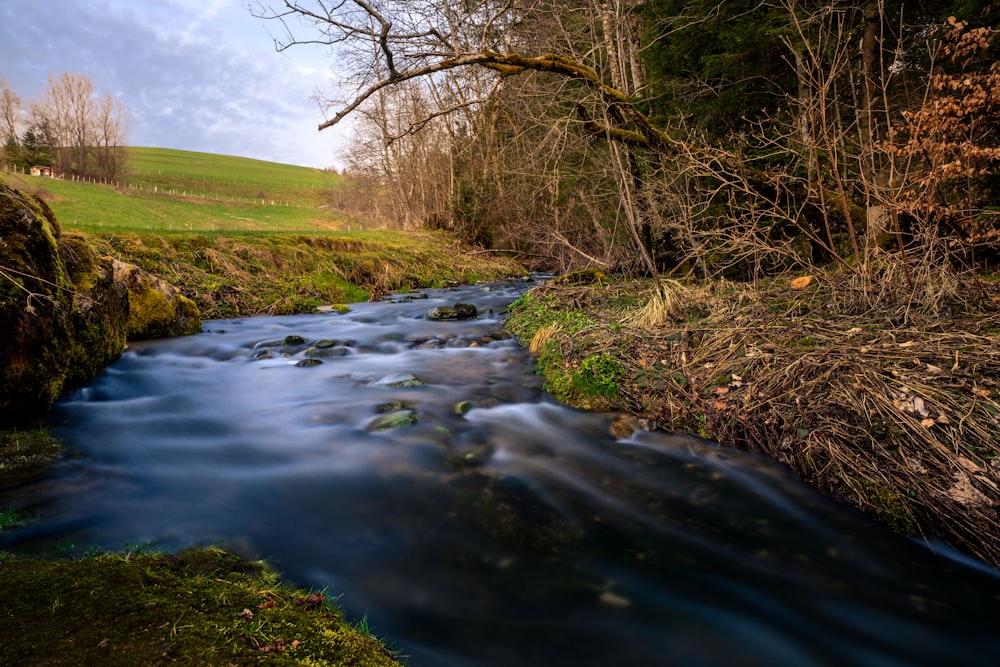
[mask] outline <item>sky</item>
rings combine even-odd
[[[333,58],[320,47],[302,45],[278,54],[273,38],[282,34],[280,24],[253,17],[247,4],[258,0],[1,0],[0,5],[0,76],[26,102],[40,97],[50,73],[56,77],[64,73],[89,76],[99,97],[110,93],[122,102],[130,118],[129,144],[217,153],[319,168],[340,166],[338,156],[346,147],[348,130],[337,127],[318,132],[324,114],[312,97],[316,91],[332,91]]]

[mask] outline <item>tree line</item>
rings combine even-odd
[[[122,179],[127,170],[128,117],[122,102],[109,94],[102,96],[96,94],[92,80],[87,76],[64,73],[58,77],[48,75],[47,85],[38,98],[27,102],[4,81],[0,80],[0,134],[3,161],[26,169],[37,166],[52,167],[57,175],[112,180]]]
[[[286,0],[259,14],[281,25],[277,49],[318,42],[331,47],[341,79],[321,101],[330,115],[320,129],[351,119],[355,137],[336,204],[402,227],[445,226],[486,247],[514,250],[558,269],[594,265],[746,279],[820,265],[837,265],[869,285],[872,270],[915,287],[944,271],[995,259],[998,247],[996,202],[1000,180],[1000,72],[996,22],[1000,12],[991,2],[760,0],[382,0]]]

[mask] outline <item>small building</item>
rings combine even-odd
[[[49,166],[43,166],[39,165],[37,166],[32,166],[30,170],[31,176],[41,176],[53,178],[54,176],[54,172],[53,167]]]

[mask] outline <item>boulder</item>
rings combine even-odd
[[[426,314],[426,318],[432,320],[449,320],[472,319],[478,317],[478,312],[477,307],[473,304],[456,303],[453,307],[443,306],[433,308]]]
[[[3,351],[3,363],[0,367],[0,429],[37,420],[63,391],[91,380],[120,355],[129,336],[167,335],[201,329],[195,306],[159,279],[139,270],[96,255],[83,236],[63,233],[53,213],[43,201],[0,182],[0,347]],[[172,311],[163,304],[173,304]]]
[[[164,280],[134,265],[111,259],[114,280],[121,282],[127,290],[129,315],[125,333],[129,340],[169,337],[199,332],[201,328],[199,311],[194,302],[181,294],[178,288]]]

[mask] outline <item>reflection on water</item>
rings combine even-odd
[[[432,292],[427,299],[356,305],[350,313],[211,322],[199,336],[138,344],[89,387],[64,398],[54,412],[55,429],[69,445],[67,458],[36,478],[0,486],[0,505],[30,509],[40,518],[29,526],[0,534],[0,549],[46,554],[147,543],[169,550],[215,542],[250,557],[268,557],[290,582],[342,592],[341,604],[411,656],[410,665],[479,666],[546,665],[1000,665],[1000,577],[885,531],[801,485],[784,471],[752,455],[684,437],[644,432],[618,442],[609,435],[609,416],[581,413],[558,406],[544,395],[527,352],[504,336],[497,316],[524,285],[502,284]],[[471,321],[435,322],[423,318],[428,309],[457,302],[475,303],[482,314]],[[376,419],[399,410],[412,410],[417,423],[394,430],[375,430]]]

